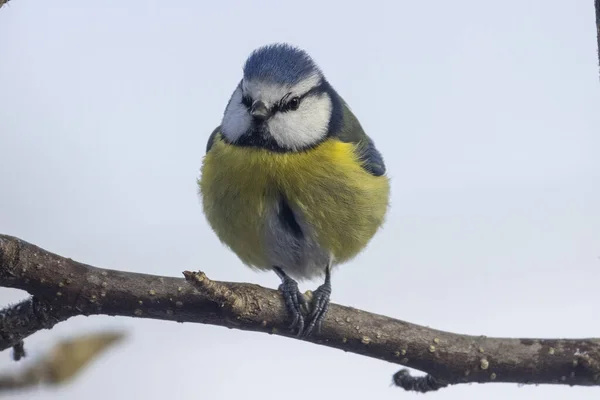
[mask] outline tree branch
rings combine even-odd
[[[595,14],[596,18],[597,38],[597,50],[599,66],[600,66],[600,0],[595,0]]]
[[[150,275],[97,268],[56,255],[17,238],[0,235],[0,286],[22,289],[30,293],[32,298],[0,312],[0,351],[12,347],[34,332],[45,329],[76,315],[112,315],[211,324],[237,329],[262,332],[295,338],[287,328],[289,323],[281,295],[276,291],[253,284],[211,281],[204,273],[183,272],[186,279]],[[344,306],[331,304],[320,333],[305,340],[424,371],[431,375],[412,378],[404,369],[394,376],[394,383],[408,390],[429,391],[452,384],[472,382],[504,382],[540,384],[600,385],[600,339],[517,339],[462,335],[437,330]]]
[[[22,344],[23,339],[36,332],[43,329],[50,329],[57,323],[65,320],[78,313],[70,307],[66,308],[58,305],[54,306],[48,302],[34,296],[17,304],[5,308],[0,311],[0,351],[8,347],[15,346],[16,354],[20,353],[19,348]],[[0,286],[5,286],[3,278],[0,278]],[[0,261],[2,252],[0,245]],[[22,357],[16,355],[17,360]]]

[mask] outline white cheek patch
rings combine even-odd
[[[234,93],[228,106],[225,111],[221,126],[221,133],[232,142],[235,141],[245,133],[250,128],[251,122],[251,118],[246,107],[241,103],[242,97],[242,90],[238,87]]]
[[[269,130],[272,136],[279,145],[288,149],[297,150],[315,143],[324,138],[328,131],[332,108],[332,102],[327,94],[323,94],[316,96],[308,96],[301,101],[300,106],[297,110],[284,112],[279,112],[274,115],[268,123]]]

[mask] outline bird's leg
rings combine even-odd
[[[318,334],[320,331],[322,322],[329,308],[330,297],[332,289],[331,284],[331,262],[326,266],[325,273],[325,282],[314,291],[312,303],[313,307],[307,321],[308,325],[302,336],[305,337],[309,336],[313,331],[316,328]]]
[[[303,309],[308,311],[308,304],[303,294],[299,290],[297,282],[286,274],[280,267],[274,267],[275,271],[282,281],[282,283],[279,287],[279,289],[282,293],[287,310],[292,319],[292,324],[290,325],[290,329],[298,328],[298,337],[303,334],[305,322],[304,320]]]

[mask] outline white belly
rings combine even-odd
[[[280,267],[293,278],[299,280],[308,280],[323,276],[327,266],[331,261],[331,253],[327,249],[323,249],[316,241],[313,229],[306,223],[298,210],[292,209],[294,218],[298,225],[299,231],[291,228],[281,217],[281,207],[279,203],[274,203],[267,213],[267,220],[265,224],[265,232],[266,238],[265,243],[267,256],[273,267]]]

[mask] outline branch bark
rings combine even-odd
[[[49,328],[76,315],[112,315],[209,324],[244,330],[262,332],[295,338],[289,330],[284,305],[279,292],[252,284],[212,281],[204,273],[184,272],[185,279],[127,272],[93,267],[49,252],[15,237],[0,235],[0,286],[22,289],[30,293],[32,298],[0,312],[0,351],[12,347],[36,331]],[[463,335],[432,329],[387,317],[332,303],[320,333],[303,340],[411,367],[429,373],[424,377],[412,377],[403,369],[394,376],[394,383],[408,390],[429,391],[452,384],[475,382],[508,382],[528,384],[557,384],[600,386],[600,339],[518,339]]]
[[[595,14],[596,18],[597,38],[597,51],[599,66],[600,68],[600,0],[595,0]]]

